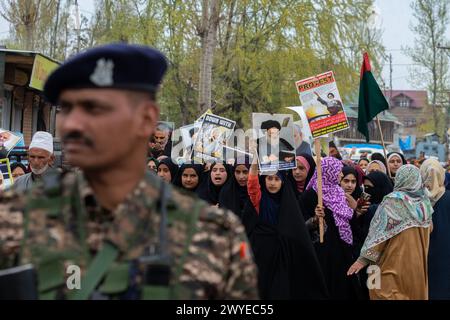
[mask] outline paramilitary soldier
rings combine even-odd
[[[249,253],[244,227],[232,213],[209,207],[204,202],[175,190],[147,171],[145,166],[148,138],[153,132],[158,120],[159,111],[155,98],[157,88],[167,68],[166,58],[159,52],[149,47],[123,44],[110,44],[91,49],[68,60],[49,76],[43,92],[50,102],[60,106],[59,127],[66,158],[70,164],[79,168],[78,172],[51,175],[25,195],[5,192],[0,201],[0,261],[2,268],[28,264],[32,264],[37,272],[39,298],[87,299],[106,298],[133,299],[171,298],[190,299],[256,299],[256,268]],[[79,266],[81,273],[81,288],[67,286],[69,266]]]

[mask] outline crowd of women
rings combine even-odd
[[[318,178],[315,159],[308,154],[299,154],[296,158],[296,169],[259,174],[256,161],[251,161],[247,158],[232,165],[220,162],[207,165],[191,164],[175,165],[169,157],[161,160],[149,159],[149,168],[154,171],[163,179],[188,192],[195,193],[211,205],[229,209],[239,216],[246,229],[255,261],[258,267],[258,282],[260,297],[266,299],[450,299],[450,192],[445,189],[445,170],[436,160],[428,159],[419,168],[407,163],[400,153],[389,153],[386,160],[381,154],[373,154],[370,160],[365,158],[357,162],[341,159],[336,155],[321,158],[323,207],[318,205]],[[323,243],[319,238],[319,221],[323,221],[324,229]]]

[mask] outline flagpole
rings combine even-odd
[[[380,134],[383,147],[383,151],[385,159],[386,159],[386,163],[388,174],[388,175],[391,179],[391,174],[387,158],[386,149],[386,148],[382,131],[379,118],[377,114],[376,117],[376,118]]]

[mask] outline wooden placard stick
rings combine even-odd
[[[321,156],[321,147],[320,142],[318,138],[316,138],[314,142],[315,146],[316,159],[317,181],[317,189],[318,201],[318,205],[323,208],[322,182],[322,177]],[[319,217],[319,227],[320,243],[323,243],[324,239],[323,240],[324,234],[324,224],[323,217]]]

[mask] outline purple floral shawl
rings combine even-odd
[[[342,240],[349,244],[353,243],[352,233],[349,221],[353,218],[353,210],[348,205],[344,191],[339,184],[339,177],[343,167],[343,164],[338,159],[331,157],[326,157],[321,160],[322,168],[322,180],[323,200],[324,206],[332,211],[335,223],[338,228],[340,237]],[[307,187],[307,190],[313,188],[317,193],[317,169]]]

